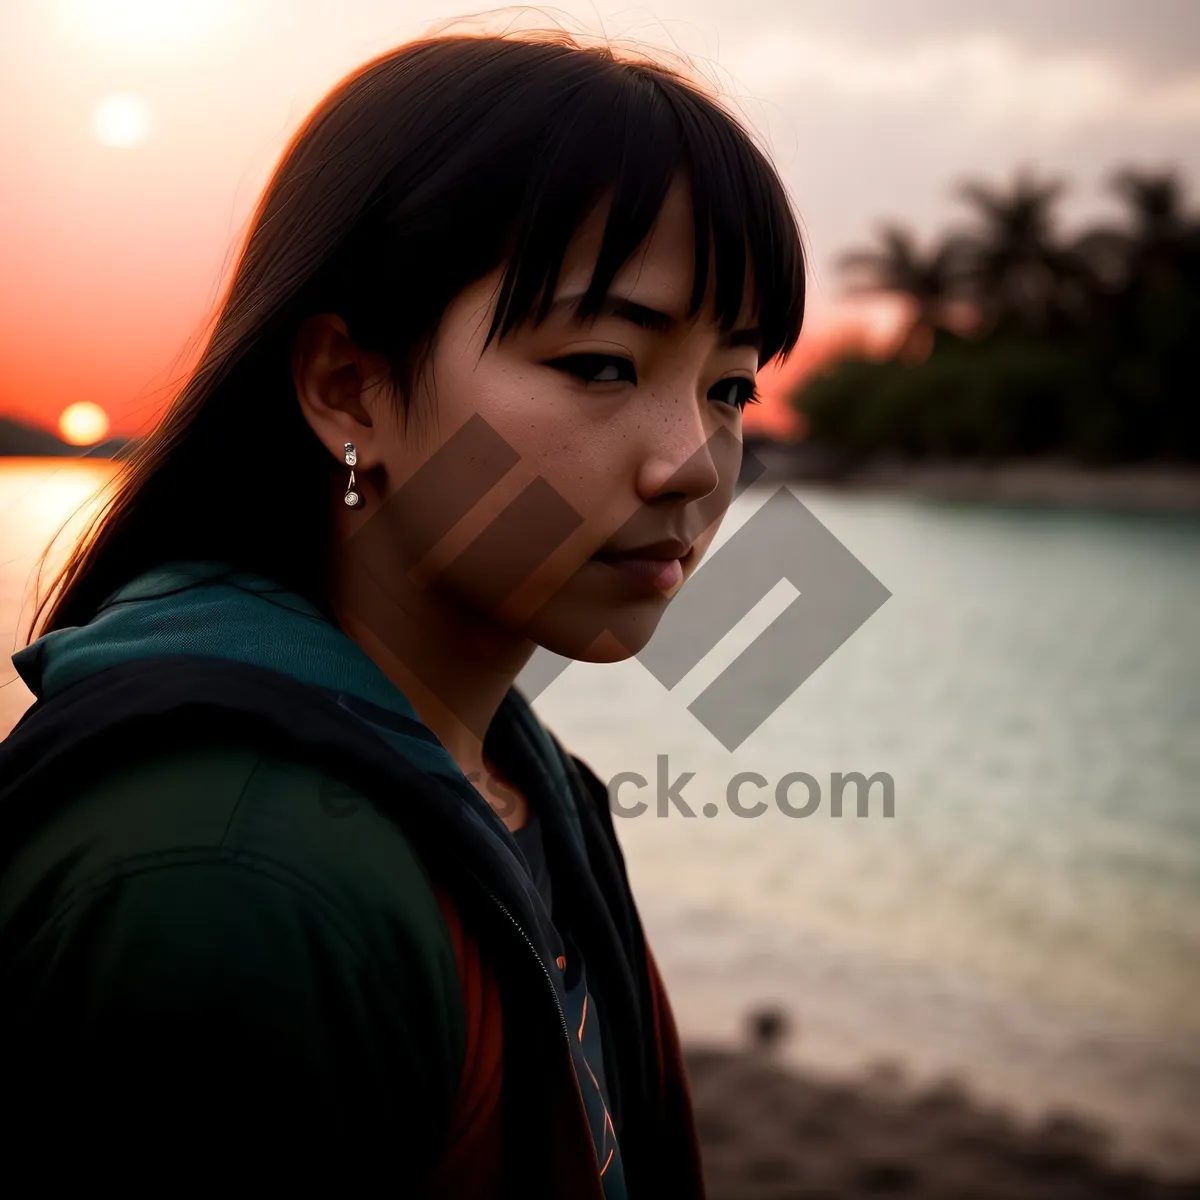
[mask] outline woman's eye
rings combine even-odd
[[[740,411],[748,404],[757,403],[759,399],[755,380],[743,377],[736,377],[719,381],[710,394],[711,398],[736,407]]]
[[[547,365],[567,372],[588,383],[610,383],[625,380],[633,384],[637,383],[636,371],[631,360],[622,357],[600,354],[581,354],[562,357],[551,361]],[[709,397],[741,410],[748,404],[757,402],[759,398],[753,378],[736,377],[723,380],[713,387]]]
[[[603,383],[608,382],[618,382],[623,378],[636,385],[637,379],[633,364],[630,360],[620,357],[598,354],[582,354],[559,358],[551,361],[548,365],[563,370],[587,382]]]

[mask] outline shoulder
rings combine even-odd
[[[0,1015],[7,1058],[29,1059],[29,1088],[53,1060],[56,1095],[43,1097],[47,1105],[60,1105],[65,1090],[94,1088],[120,1074],[139,1123],[159,1121],[153,1096],[192,1116],[197,1140],[215,1131],[213,1110],[197,1111],[200,1103],[219,1106],[222,1137],[235,1125],[277,1119],[276,1139],[367,1136],[394,1137],[380,1122],[408,1129],[412,1154],[436,1142],[452,1103],[464,1051],[462,999],[453,946],[431,880],[407,839],[368,800],[320,771],[234,743],[145,752],[56,799],[0,871]],[[76,1133],[93,1119],[80,1111]]]
[[[73,786],[65,795],[38,795],[22,803],[44,806],[44,812],[28,814],[31,829],[0,878],[0,913],[7,893],[31,886],[30,876],[53,871],[57,896],[100,885],[107,879],[146,873],[200,859],[292,879],[296,888],[321,896],[329,906],[353,906],[355,896],[376,891],[371,903],[390,902],[431,912],[430,880],[416,851],[400,828],[360,793],[325,771],[259,750],[253,744],[224,741],[161,749],[151,746]]]
[[[393,821],[339,779],[302,763],[266,754],[249,744],[225,742],[170,749],[149,748],[61,796],[26,800],[46,806],[18,847],[8,849],[0,879],[0,939],[6,956],[38,938],[53,941],[72,934],[154,944],[156,953],[173,947],[195,964],[259,953],[257,942],[303,947],[306,938],[348,971],[372,977],[383,989],[400,989],[424,1007],[452,1006],[458,986],[454,952],[432,881],[416,850]],[[306,969],[299,954],[289,968]]]

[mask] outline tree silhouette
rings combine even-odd
[[[879,453],[990,458],[1037,455],[1068,456],[1091,462],[1174,460],[1200,462],[1200,217],[1189,208],[1182,179],[1173,171],[1126,168],[1114,173],[1108,184],[1124,203],[1125,221],[1093,226],[1072,237],[1059,235],[1056,218],[1064,182],[1021,171],[1005,186],[969,180],[956,188],[976,217],[974,229],[924,249],[902,224],[883,225],[877,246],[848,252],[839,262],[852,290],[900,293],[913,301],[914,317],[905,344],[891,361],[850,360],[806,382],[796,398],[813,438],[857,460]],[[918,331],[945,328],[948,305],[966,297],[980,315],[972,337],[929,337],[926,356],[906,354]]]
[[[1112,187],[1126,202],[1134,223],[1132,232],[1137,244],[1143,249],[1176,248],[1195,232],[1195,219],[1185,212],[1183,182],[1176,171],[1149,172],[1126,167],[1112,176]]]
[[[1055,236],[1055,207],[1066,186],[1061,180],[1038,180],[1028,171],[1020,171],[1009,187],[999,187],[971,180],[959,186],[958,193],[974,210],[981,226],[971,241],[970,279],[975,300],[984,319],[997,328],[1014,327],[1039,334],[1053,327],[1058,293],[1063,280],[1077,274],[1076,262]]]
[[[847,278],[849,291],[853,293],[890,293],[904,296],[912,302],[913,315],[901,347],[902,354],[917,341],[928,336],[928,332],[946,326],[948,305],[961,295],[965,275],[967,247],[961,239],[947,238],[927,252],[921,249],[913,233],[901,225],[889,223],[880,227],[878,247],[852,250],[839,257],[838,266]]]
[[[1093,281],[1100,290],[1112,292],[1129,285],[1138,279],[1146,280],[1180,268],[1195,260],[1200,239],[1200,221],[1186,210],[1184,184],[1177,172],[1170,170],[1156,172],[1127,168],[1114,172],[1109,186],[1124,201],[1129,220],[1125,226],[1100,225],[1085,231],[1074,244],[1075,251],[1091,270]]]

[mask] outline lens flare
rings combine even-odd
[[[124,94],[110,97],[98,104],[93,115],[93,128],[97,137],[103,144],[118,148],[130,148],[144,141],[152,127],[149,108],[141,99],[132,95]]]

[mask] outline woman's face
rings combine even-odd
[[[405,591],[460,615],[474,626],[509,631],[572,660],[613,661],[634,655],[648,642],[671,598],[697,568],[730,502],[741,463],[741,408],[753,390],[759,350],[745,309],[731,338],[722,339],[712,317],[711,291],[697,319],[683,323],[692,284],[692,219],[687,185],[676,183],[643,249],[617,274],[609,293],[617,302],[586,325],[574,321],[569,305],[557,306],[537,329],[527,324],[483,349],[502,272],[473,283],[451,303],[438,330],[431,357],[403,423],[390,393],[363,393],[371,424],[356,436],[358,482],[365,499],[361,514],[342,505],[343,535],[396,596]],[[604,208],[578,234],[563,265],[554,299],[578,296],[587,288],[603,234]]]

